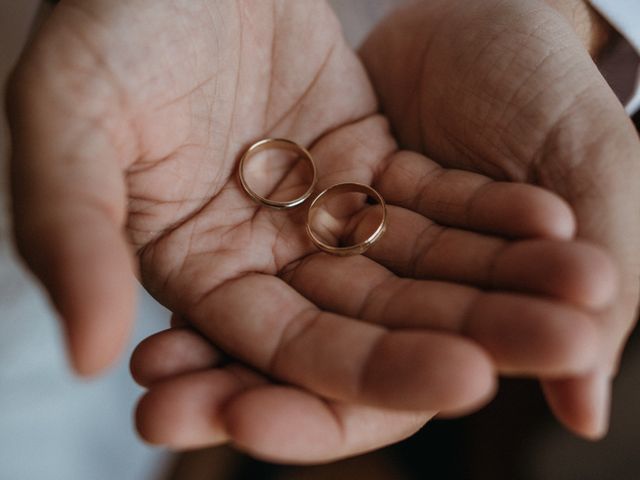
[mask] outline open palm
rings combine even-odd
[[[574,31],[583,25],[573,25],[560,15],[577,2],[512,2],[492,1],[474,2],[438,0],[408,6],[386,20],[364,45],[363,56],[385,110],[402,146],[427,154],[442,165],[482,173],[494,178],[540,185],[559,194],[571,204],[578,221],[578,237],[602,245],[610,252],[623,273],[616,301],[597,315],[600,358],[597,368],[583,376],[544,381],[545,393],[558,418],[573,430],[588,437],[602,436],[607,428],[609,386],[626,337],[634,323],[638,294],[640,222],[637,211],[640,146],[635,129]],[[557,12],[549,3],[563,7]]]
[[[493,392],[495,371],[556,377],[584,372],[593,367],[597,340],[592,310],[611,301],[613,269],[606,257],[591,245],[554,240],[509,240],[529,237],[572,238],[575,227],[570,209],[558,198],[536,187],[496,182],[483,175],[444,169],[419,154],[398,151],[360,61],[343,42],[337,22],[324,2],[136,1],[63,1],[34,42],[17,71],[9,97],[14,139],[13,176],[16,235],[21,252],[47,287],[66,324],[74,363],[87,374],[107,365],[120,350],[131,322],[134,291],[130,274],[131,244],[135,251],[143,285],[159,300],[201,333],[178,328],[149,339],[133,361],[137,378],[152,387],[138,409],[140,429],[147,439],[181,448],[205,445],[230,438],[254,453],[280,459],[316,461],[366,450],[407,436],[439,410],[456,412],[475,406]],[[372,184],[391,202],[389,231],[366,257],[336,258],[317,253],[303,232],[304,212],[284,213],[259,208],[244,196],[234,176],[239,155],[252,141],[269,136],[287,137],[310,146],[319,169],[319,188],[344,180]],[[235,361],[219,366],[217,353],[209,340]]]

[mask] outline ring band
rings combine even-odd
[[[268,138],[254,143],[243,155],[240,161],[238,172],[239,179],[242,186],[246,193],[255,201],[265,206],[275,209],[287,209],[297,207],[306,201],[313,193],[317,180],[317,168],[308,150],[294,142],[286,139],[274,138]],[[260,195],[253,190],[248,184],[244,175],[245,162],[254,155],[269,148],[274,148],[292,151],[308,161],[311,165],[313,177],[310,185],[306,192],[299,197],[289,201],[279,201],[271,200]]]
[[[373,188],[365,184],[348,182],[337,184],[329,187],[316,196],[309,207],[306,228],[309,236],[314,244],[321,250],[334,255],[341,256],[359,255],[363,253],[376,243],[383,235],[387,226],[387,211],[386,204],[382,196]],[[314,211],[318,208],[321,200],[331,194],[338,194],[340,193],[362,193],[376,200],[382,208],[382,218],[378,226],[372,234],[362,242],[346,247],[336,247],[328,244],[321,240],[314,232],[311,226],[311,221]]]

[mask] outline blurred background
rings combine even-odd
[[[368,455],[319,467],[284,467],[257,461],[225,447],[175,455],[143,445],[133,430],[131,414],[140,391],[128,374],[127,355],[107,376],[91,382],[81,382],[69,374],[57,322],[41,290],[16,259],[8,235],[6,155],[9,150],[3,118],[0,143],[0,480],[63,479],[147,480],[166,479],[190,480],[351,479],[355,478],[411,480],[425,478],[515,480],[637,480],[640,476],[640,342],[637,333],[632,337],[615,384],[611,433],[604,441],[593,443],[579,440],[563,430],[551,416],[534,381],[503,381],[497,399],[482,411],[465,419],[430,422],[421,432],[402,443]],[[3,84],[27,38],[40,8],[38,0],[0,0],[0,78]],[[355,46],[373,24],[391,8],[394,0],[333,0],[334,7],[344,23],[347,37]],[[141,290],[141,313],[130,349],[143,337],[168,325],[168,313]]]

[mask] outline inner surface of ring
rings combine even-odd
[[[275,139],[257,143],[244,156],[241,167],[245,184],[253,193],[262,199],[274,202],[286,203],[302,197],[309,191],[314,179],[314,171],[311,159],[307,157],[304,151],[295,144],[287,141]]]
[[[383,207],[370,189],[363,185],[355,184],[341,184],[331,188],[315,200],[313,205],[309,212],[308,225],[309,232],[315,240],[331,248],[340,249],[346,254],[354,254],[361,253],[369,247],[369,243],[376,240],[378,231],[385,228]],[[341,254],[340,250],[331,253]]]

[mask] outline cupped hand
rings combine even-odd
[[[615,302],[598,314],[598,365],[585,375],[543,380],[546,396],[557,417],[575,432],[588,437],[598,437],[606,433],[611,380],[628,333],[634,324],[638,293],[640,222],[637,205],[640,199],[640,150],[637,133],[614,95],[598,71],[583,43],[595,49],[600,43],[594,15],[585,15],[586,6],[578,1],[528,2],[483,1],[477,2],[440,0],[411,4],[386,20],[363,46],[362,55],[400,145],[428,155],[443,166],[481,173],[495,179],[540,185],[564,197],[576,213],[578,238],[603,246],[615,260],[622,274]]]
[[[218,368],[213,348],[203,338],[171,330],[138,356],[137,377],[152,387],[138,409],[141,431],[148,440],[180,448],[207,445],[228,437],[257,455],[300,461],[326,460],[380,446],[406,436],[427,421],[435,410],[461,411],[482,403],[493,392],[495,370],[556,377],[593,369],[597,336],[592,311],[611,302],[613,268],[605,255],[588,244],[565,242],[574,235],[574,219],[565,202],[539,188],[494,181],[487,176],[444,168],[418,154],[399,151],[383,117],[378,115],[375,96],[360,62],[343,41],[334,15],[322,1],[62,1],[31,45],[14,76],[8,96],[13,137],[12,179],[15,229],[18,248],[48,290],[66,326],[72,359],[79,372],[93,373],[111,363],[122,347],[133,319],[134,264],[146,289],[238,363]],[[373,184],[389,200],[390,230],[367,256],[341,259],[318,253],[304,234],[304,211],[289,213],[260,208],[244,195],[234,176],[239,155],[254,140],[269,136],[286,137],[310,146],[319,170],[319,189],[342,180]],[[276,194],[286,194],[296,181],[287,175]],[[176,351],[195,355],[186,363]],[[546,236],[549,240],[514,240]],[[549,282],[549,268],[558,274]]]

